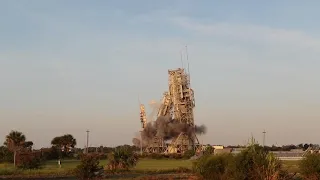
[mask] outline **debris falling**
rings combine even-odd
[[[144,153],[174,153],[181,154],[192,148],[200,152],[202,149],[196,134],[206,133],[206,128],[204,125],[195,127],[193,110],[195,106],[194,92],[190,84],[190,79],[189,66],[187,71],[183,68],[174,69],[168,70],[168,91],[164,92],[160,104],[153,100],[150,104],[153,110],[150,116],[146,118],[145,108],[140,108],[140,120],[142,124],[142,131],[133,140],[133,144],[138,147],[144,147]],[[155,121],[151,121],[156,114],[157,118]],[[147,118],[151,122],[147,123]],[[139,107],[144,106],[142,103]]]
[[[182,123],[178,121],[173,119],[169,116],[159,116],[156,121],[148,123],[141,133],[141,135],[140,134],[135,137],[132,141],[135,146],[139,147],[141,146],[141,142],[140,140],[142,136],[142,141],[143,139],[142,145],[143,147],[147,146],[152,140],[155,136],[159,137],[166,141],[178,136],[181,132],[191,137],[194,134],[205,134],[206,132],[206,128],[204,125],[198,126],[191,126],[185,123]]]

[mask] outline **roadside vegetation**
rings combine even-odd
[[[259,180],[289,180],[294,179],[295,174],[291,174],[285,170],[283,170],[281,161],[277,159],[274,155],[270,153],[262,147],[260,146],[252,139],[251,143],[247,147],[247,148],[240,153],[234,156],[229,154],[213,155],[206,155],[202,156],[199,160],[194,163],[193,168],[198,175],[204,179],[223,180],[252,180],[250,179]]]
[[[92,149],[88,149],[89,153],[84,155],[83,150],[75,148],[76,142],[72,135],[68,134],[56,137],[51,141],[52,147],[47,149],[37,150],[32,150],[33,142],[28,140],[23,133],[16,131],[11,131],[6,137],[5,145],[0,147],[0,176],[11,177],[19,177],[25,179],[29,177],[73,177],[77,179],[103,179],[101,178],[143,179],[149,177],[167,179],[174,176],[178,176],[184,179],[191,178],[191,179],[236,180],[289,180],[299,179],[316,180],[320,179],[320,154],[309,154],[301,161],[281,161],[270,153],[268,148],[261,147],[253,138],[243,151],[236,155],[228,154],[222,154],[214,155],[212,147],[203,152],[201,157],[191,161],[196,154],[192,149],[181,155],[175,154],[162,155],[156,154],[140,154],[138,149],[132,146],[126,145],[114,148],[107,148],[103,147]],[[61,164],[57,164],[60,158]]]

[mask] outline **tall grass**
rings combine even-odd
[[[272,154],[267,152],[264,148],[258,145],[259,144],[252,143],[243,151],[235,156],[223,154],[221,155],[208,155],[204,156],[197,161],[193,166],[196,173],[201,177],[205,179],[220,180],[251,180],[249,179],[258,180],[290,180],[293,178],[285,171],[283,171],[281,161]]]
[[[309,180],[319,180],[320,178],[320,154],[308,154],[299,164],[299,166],[301,173],[304,177],[305,178]]]

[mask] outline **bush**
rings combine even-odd
[[[132,150],[127,148],[122,147],[116,149],[111,153],[108,154],[108,162],[107,169],[113,171],[113,172],[116,171],[120,170],[121,171],[128,171],[128,170],[136,165],[138,160],[138,155],[133,152]]]
[[[99,158],[97,155],[93,154],[84,154],[82,155],[81,156],[81,164],[76,167],[75,172],[76,176],[80,179],[96,179],[101,177],[103,172],[103,167],[99,165]]]
[[[183,158],[185,159],[189,159],[195,155],[195,151],[193,150],[188,150],[183,154]]]
[[[59,149],[56,148],[58,147],[50,147],[52,148],[47,148],[41,149],[42,155],[45,160],[56,160],[60,158],[60,154]]]
[[[13,152],[10,152],[8,148],[4,146],[0,146],[0,163],[7,162],[13,162]]]
[[[219,180],[228,179],[227,176],[227,172],[228,166],[230,162],[233,158],[231,154],[223,154],[219,155],[205,155],[203,156],[198,160],[193,163],[193,168],[194,172],[201,176],[202,178],[206,179]]]
[[[21,162],[17,167],[21,169],[40,169],[42,165],[42,162],[40,158],[31,158],[33,159],[28,159],[21,161]]]
[[[256,144],[251,144],[247,149],[243,151],[239,154],[234,157],[234,163],[231,163],[229,169],[229,179],[242,180],[252,179],[259,180],[280,180],[290,179],[287,172],[281,170],[281,161],[272,154],[267,151],[262,147]]]
[[[171,159],[182,159],[183,157],[183,155],[175,153],[171,154],[168,154],[168,158]]]
[[[279,159],[274,156],[274,154],[270,153],[260,146],[258,144],[252,143],[243,151],[237,155],[233,156],[231,154],[213,155],[208,154],[210,153],[205,153],[201,158],[194,162],[193,166],[193,170],[204,179],[231,180],[252,180],[250,179],[259,180],[288,180],[294,178],[287,173],[281,169],[281,163]]]
[[[144,157],[154,159],[180,159],[184,158],[184,155],[179,154],[175,153],[169,154],[152,153],[150,154],[146,154],[142,156],[141,155],[137,155],[137,157]]]
[[[149,154],[148,157],[152,159],[161,159],[165,158],[165,155],[157,153],[151,153],[153,154]]]
[[[40,152],[25,152],[23,153],[17,153],[16,158],[17,158],[16,162],[19,169],[40,169],[43,163]]]
[[[308,154],[304,159],[300,161],[299,166],[301,174],[307,179],[313,180],[314,179],[320,179],[320,154]]]
[[[205,150],[204,153],[205,155],[209,155],[214,153],[214,148],[212,146],[208,146]]]

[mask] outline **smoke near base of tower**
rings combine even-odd
[[[179,136],[180,133],[183,133],[191,137],[195,134],[205,134],[206,132],[206,128],[204,125],[198,126],[191,126],[185,123],[180,123],[182,122],[173,119],[169,116],[159,116],[155,122],[149,122],[141,133],[137,134],[137,135],[132,141],[135,146],[140,147],[141,145],[141,137],[142,139],[142,146],[145,147],[149,144],[150,144],[154,137],[156,136],[166,141],[166,140],[170,140],[174,138],[175,137]]]

